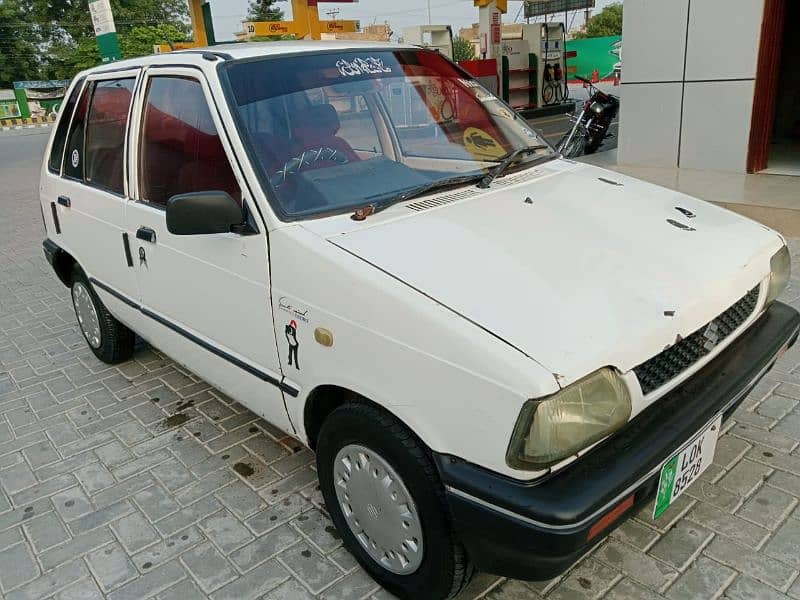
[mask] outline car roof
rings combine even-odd
[[[155,54],[108,63],[87,70],[82,74],[87,75],[152,65],[197,65],[203,63],[208,64],[208,59],[212,56],[225,59],[241,59],[294,54],[337,51],[402,49],[419,48],[412,45],[369,41],[331,40],[296,40],[290,41],[232,43],[182,50],[166,53]]]

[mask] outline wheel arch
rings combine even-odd
[[[75,258],[60,246],[53,256],[52,266],[58,278],[65,286],[70,287],[72,282],[72,271],[75,265],[78,264]]]
[[[425,442],[414,429],[412,425],[408,423],[397,413],[358,392],[343,386],[332,384],[321,384],[314,388],[307,396],[303,409],[303,422],[302,427],[306,437],[306,443],[312,450],[316,450],[316,442],[325,419],[338,407],[351,402],[357,402],[368,404],[398,420],[410,430],[427,447]]]

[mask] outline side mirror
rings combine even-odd
[[[169,232],[176,235],[191,235],[225,233],[231,232],[232,227],[240,226],[243,221],[243,212],[241,206],[227,193],[223,191],[205,191],[174,195],[168,200],[166,208],[166,224]]]

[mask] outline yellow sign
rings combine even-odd
[[[261,21],[259,22],[244,22],[244,30],[247,38],[267,36],[290,35],[294,35],[298,37],[303,37],[308,34],[308,27],[306,23],[295,21]],[[318,22],[321,33],[352,32],[358,31],[359,26],[359,22],[355,20],[323,20]]]
[[[464,146],[476,159],[481,160],[499,159],[505,155],[506,151],[496,139],[481,129],[474,127],[469,127],[464,131],[463,138]]]
[[[198,47],[203,47],[199,44],[195,44],[194,42],[174,42],[171,48],[169,44],[160,44],[154,46],[154,53],[167,53],[176,50],[190,49]]]
[[[507,0],[496,0],[495,4],[499,12],[503,13],[507,13]],[[488,6],[492,0],[473,0],[474,7],[481,7]]]

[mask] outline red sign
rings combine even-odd
[[[501,44],[501,36],[500,15],[499,11],[492,14],[491,33],[492,44]]]

